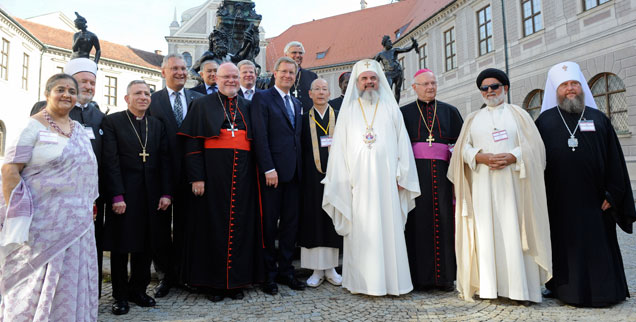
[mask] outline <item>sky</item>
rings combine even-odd
[[[181,22],[180,16],[186,10],[204,4],[207,0],[153,0],[149,1],[129,0],[108,0],[104,1],[78,0],[1,0],[0,7],[11,15],[24,19],[49,13],[60,11],[73,20],[75,11],[86,18],[88,22],[88,30],[93,32],[101,39],[149,51],[160,50],[167,53],[167,44],[164,37],[169,35],[169,26],[173,19],[175,7],[177,12],[177,20]],[[263,16],[261,25],[265,30],[267,38],[275,37],[293,25],[353,11],[360,10],[360,0],[324,0],[320,1],[298,0],[252,0],[256,3],[255,11]],[[368,7],[389,4],[392,0],[366,0]]]

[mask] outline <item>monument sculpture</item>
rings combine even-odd
[[[79,31],[73,35],[73,42],[71,59],[78,58],[86,58],[90,59],[90,53],[93,47],[95,48],[95,52],[94,61],[98,65],[101,54],[101,49],[99,41],[95,34],[87,30],[87,20],[76,12],[75,13],[77,18],[74,20],[75,26]]]
[[[395,97],[396,100],[399,104],[401,90],[403,79],[403,69],[398,60],[398,54],[406,53],[414,49],[418,51],[418,42],[413,38],[411,38],[413,44],[409,47],[401,48],[394,48],[389,36],[385,35],[382,39],[381,43],[384,48],[385,49],[377,54],[374,59],[382,64],[389,86],[394,87]]]

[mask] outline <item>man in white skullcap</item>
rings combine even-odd
[[[503,297],[518,301],[525,305],[529,302],[542,302],[541,286],[551,277],[551,262],[550,241],[543,172],[545,165],[545,151],[538,132],[529,114],[519,107],[504,101],[510,85],[508,77],[503,71],[490,67],[478,75],[476,84],[487,106],[468,115],[454,147],[447,176],[454,185],[456,201],[455,218],[455,250],[457,262],[457,288],[463,300],[472,301],[476,292],[482,300]]]
[[[406,294],[412,289],[404,232],[408,212],[415,207],[415,199],[420,193],[418,177],[410,141],[400,111],[379,63],[373,60],[366,59],[355,63],[351,77],[340,111],[335,130],[324,183],[323,208],[332,219],[337,233],[343,236],[343,275],[342,285],[351,292],[378,296]]]
[[[598,110],[589,87],[578,65],[573,62],[562,62],[550,68],[546,82],[542,112],[535,122],[545,144],[547,165],[545,172],[545,179],[553,255],[553,279],[546,284],[548,291],[543,295],[557,298],[566,303],[577,306],[606,306],[622,301],[629,296],[623,264],[616,234],[616,225],[626,232],[631,234],[636,215],[630,181],[620,143],[609,119]]]

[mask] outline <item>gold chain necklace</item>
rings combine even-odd
[[[429,143],[429,147],[433,146],[432,145],[432,142],[436,140],[432,137],[432,132],[433,130],[436,117],[437,105],[437,101],[435,100],[434,114],[430,129],[427,123],[427,120],[424,118],[422,110],[417,99],[416,98],[416,103],[420,114],[425,125],[429,133],[428,138],[425,140]]]
[[[147,140],[149,135],[148,130],[148,121],[147,117],[143,117],[145,118],[145,126],[146,132],[145,143],[142,144],[141,137],[140,139],[140,134],[138,134],[136,129],[128,113],[128,111],[125,111],[126,116],[127,116],[132,127],[134,132],[135,133],[142,148],[142,152],[138,154],[141,158],[142,156],[142,160],[145,164],[146,160],[146,157],[148,157],[151,155],[146,152]]]
[[[363,141],[367,144],[369,149],[373,148],[372,147],[372,143],[376,142],[377,136],[373,130],[373,126],[375,119],[379,102],[379,98],[376,104],[374,113],[372,121],[370,125],[369,124],[367,120],[363,105],[359,97],[358,96],[358,100],[361,110],[366,126],[366,131],[363,135]]]

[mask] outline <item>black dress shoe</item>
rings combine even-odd
[[[548,289],[544,289],[546,290],[542,291],[542,294],[544,298],[555,298],[555,294],[550,290]]]
[[[150,307],[155,306],[156,302],[153,298],[144,293],[134,293],[129,295],[129,300],[141,307]]]
[[[290,277],[280,277],[278,280],[279,283],[282,284],[289,286],[291,289],[296,290],[303,290],[306,288],[306,284],[292,276],[288,276]]]
[[[155,287],[154,291],[156,299],[157,298],[161,298],[166,296],[169,292],[171,287],[169,283],[165,280],[161,280],[159,284]]]
[[[212,301],[213,302],[219,302],[223,300],[224,298],[224,296],[220,294],[211,294],[207,296],[208,300]]]
[[[268,282],[268,283],[263,284],[262,289],[264,292],[270,295],[276,295],[278,292],[278,288],[276,283],[272,282]]]
[[[436,286],[437,290],[445,292],[451,292],[455,290],[454,286],[452,285],[440,285]]]
[[[229,290],[228,292],[228,296],[234,300],[241,300],[244,298],[244,294],[242,290],[240,289],[236,290]]]
[[[111,309],[113,314],[116,315],[123,315],[128,313],[129,311],[129,305],[127,301],[125,300],[117,300],[112,304],[112,308]]]

